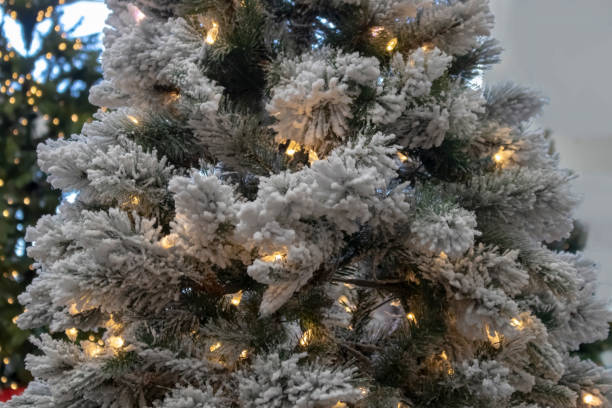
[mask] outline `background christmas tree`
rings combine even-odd
[[[612,373],[572,355],[581,345],[607,337],[609,311],[595,295],[596,276],[593,264],[580,255],[552,250],[546,244],[567,239],[574,228],[572,172],[560,169],[546,133],[528,125],[545,103],[539,94],[510,83],[481,88],[472,80],[499,60],[500,48],[489,36],[494,21],[486,0],[406,1],[331,0],[145,0],[137,1],[107,0],[111,10],[103,57],[104,81],[92,89],[89,100],[101,107],[94,121],[69,140],[52,140],[38,148],[39,164],[55,188],[79,194],[74,203],[63,202],[57,214],[43,217],[26,235],[39,274],[19,300],[27,308],[17,321],[24,328],[48,327],[57,337],[43,334],[33,340],[41,351],[26,361],[36,380],[8,407],[458,407],[612,407]]]
[[[59,25],[58,1],[2,1],[2,16],[14,19],[21,26],[26,49],[33,51],[26,56],[19,54],[4,35],[0,39],[0,126],[2,133],[0,140],[0,352],[2,359],[0,366],[0,387],[13,389],[26,385],[30,377],[23,364],[24,356],[34,349],[27,339],[30,332],[19,329],[14,322],[17,315],[23,311],[16,298],[31,281],[34,275],[33,260],[25,256],[26,243],[23,238],[27,227],[34,224],[44,214],[54,213],[59,201],[59,194],[48,185],[36,162],[36,146],[47,138],[60,139],[80,130],[84,122],[89,119],[94,110],[87,100],[89,87],[100,78],[95,37],[74,38]],[[32,47],[32,41],[41,45]],[[3,22],[0,31],[5,32]]]

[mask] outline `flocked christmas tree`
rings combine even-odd
[[[79,136],[39,146],[39,163],[53,185],[63,191],[80,191],[75,204],[63,203],[56,215],[43,217],[27,234],[39,276],[19,299],[26,309],[17,322],[23,328],[46,326],[64,338],[43,335],[34,340],[41,351],[26,361],[36,379],[23,396],[14,398],[7,407],[505,407],[611,407],[612,375],[589,361],[570,356],[582,344],[607,337],[609,312],[595,296],[596,278],[592,263],[577,255],[549,250],[544,244],[569,236],[575,199],[570,190],[571,172],[560,169],[545,134],[527,125],[543,106],[541,96],[510,83],[482,90],[471,80],[499,58],[500,48],[488,37],[494,21],[486,0],[417,1],[413,0],[143,0],[139,1],[107,0],[112,11],[105,34],[104,82],[92,90],[89,100],[103,108]]]
[[[33,260],[25,256],[25,228],[34,224],[44,214],[54,213],[59,201],[59,193],[52,189],[36,164],[36,146],[47,138],[64,138],[81,129],[83,123],[90,118],[94,110],[87,100],[87,89],[100,78],[94,37],[73,38],[73,27],[64,28],[59,24],[60,14],[56,6],[63,1],[0,1],[1,33],[5,27],[5,19],[14,18],[21,28],[25,46],[30,52],[25,56],[18,53],[5,36],[0,36],[0,129],[0,235],[0,388],[14,389],[24,386],[31,377],[23,365],[24,356],[34,348],[27,340],[30,332],[21,330],[13,323],[16,316],[23,311],[16,297],[24,291],[34,275]]]

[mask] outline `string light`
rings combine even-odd
[[[601,399],[594,395],[589,393],[584,393],[583,397],[582,399],[584,403],[590,406],[600,406],[602,403]]]
[[[139,197],[135,195],[133,195],[130,199],[130,203],[133,205],[139,205],[140,201]]]
[[[301,150],[301,146],[296,142],[291,140],[285,152],[286,155],[292,157],[294,156],[297,151]]]
[[[394,36],[387,44],[386,49],[388,52],[392,52],[397,46],[398,44],[398,39],[395,37]]]
[[[101,354],[103,350],[101,346],[90,340],[81,343],[82,348],[86,355],[90,357],[90,358],[94,358]],[[91,339],[92,335],[90,338]]]
[[[7,377],[3,376],[0,378],[0,380],[2,383],[6,383],[8,381]]]
[[[498,164],[502,164],[505,162],[512,156],[513,152],[510,150],[505,150],[502,146],[497,153],[493,155],[493,160]]]
[[[18,388],[18,384],[14,382],[13,381],[10,385],[10,387],[12,390],[16,390]]]
[[[408,156],[407,156],[400,152],[397,152],[397,155],[401,162],[405,162],[409,160]]]
[[[243,360],[248,358],[248,351],[249,350],[245,349],[241,351],[240,355],[240,359],[242,359]]]
[[[262,257],[261,260],[265,262],[275,262],[282,261],[284,257],[284,254],[280,252],[276,252],[272,254]]]
[[[510,322],[510,325],[514,327],[518,330],[523,330],[524,326],[524,323],[520,320],[516,318],[512,318]]]
[[[302,347],[306,347],[311,342],[313,334],[312,329],[307,329],[302,335],[299,341],[299,343]]]
[[[121,348],[124,346],[125,342],[123,338],[119,336],[112,336],[107,339],[107,341],[108,345],[112,348],[116,350]]]
[[[435,46],[431,43],[425,43],[421,48],[423,51],[427,52],[433,50]]]
[[[70,305],[69,310],[69,314],[72,315],[76,315],[80,313],[80,312],[77,308],[77,307],[76,303],[74,303]]]
[[[210,352],[213,352],[217,350],[221,347],[221,343],[219,342],[218,342],[214,344],[209,347]]]
[[[219,31],[219,28],[217,23],[213,21],[212,24],[212,28],[209,29],[207,33],[205,41],[207,42],[205,43],[211,44],[211,45],[215,43],[217,39]]]
[[[351,304],[348,298],[344,295],[342,295],[338,300],[338,302],[342,305],[346,312],[351,313],[354,311],[354,306],[352,305]]]
[[[10,306],[11,305],[14,303],[14,299],[11,297],[10,296],[7,300],[7,302]]]
[[[173,247],[174,245],[174,237],[170,235],[166,235],[168,236],[164,236],[160,241],[161,246],[165,249],[168,249]]]
[[[72,114],[71,117],[72,122],[77,122],[78,120],[78,115],[76,114]]]
[[[415,324],[417,324],[417,320],[415,314],[411,312],[406,314],[406,318],[410,321]]]
[[[2,364],[9,365],[10,363],[10,359],[8,357],[4,357],[6,358],[3,358],[2,362],[4,363]]]
[[[243,295],[243,291],[241,289],[240,291],[232,295],[231,301],[230,301],[232,305],[237,306],[235,307],[239,306],[240,303]]]
[[[4,180],[0,178],[0,187],[4,186]]]
[[[61,51],[65,51],[67,48],[67,44],[64,42],[63,42],[58,45],[58,49]]]
[[[491,344],[495,349],[499,349],[501,346],[501,338],[500,334],[496,331],[492,331],[494,332],[492,334],[491,331],[488,325],[484,327],[489,341]]]
[[[347,404],[341,401],[337,401],[337,403],[331,408],[346,408],[348,407]]]
[[[127,115],[127,117],[130,121],[136,125],[138,125],[139,124],[139,120],[135,117],[131,115]]]
[[[31,201],[29,197],[25,197],[23,200],[23,202],[26,206],[29,205],[30,205]]]
[[[65,332],[66,336],[73,342],[76,341],[78,334],[78,329],[74,328],[67,329]]]
[[[128,9],[132,17],[136,23],[136,24],[140,24],[146,17],[146,15],[137,7],[131,4],[129,6],[128,4]]]
[[[371,29],[371,33],[372,37],[377,37],[384,31],[384,27],[380,26],[376,26]]]

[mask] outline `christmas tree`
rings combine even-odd
[[[31,377],[22,364],[25,357],[34,347],[27,341],[29,333],[18,328],[13,321],[23,309],[16,297],[24,291],[34,275],[33,260],[25,256],[25,228],[34,224],[42,215],[54,212],[58,204],[58,192],[53,190],[36,164],[36,146],[47,138],[59,139],[78,131],[95,110],[87,101],[87,90],[100,76],[97,60],[98,52],[92,49],[94,37],[74,38],[59,25],[60,13],[56,10],[57,2],[41,1],[12,1],[2,3],[0,31],[5,28],[4,19],[14,18],[21,28],[26,49],[32,51],[24,56],[17,52],[4,36],[0,37],[0,125],[2,132],[0,139],[0,354],[0,387],[14,390],[25,385]]]
[[[146,407],[169,408],[274,407],[611,407],[612,375],[592,362],[571,355],[580,345],[607,337],[609,312],[597,297],[594,265],[580,255],[553,251],[545,245],[568,237],[573,227],[572,172],[561,169],[545,133],[528,124],[545,102],[539,94],[510,83],[482,89],[474,79],[499,60],[500,46],[489,37],[493,22],[487,0],[235,0],[107,0],[110,9],[102,63],[105,80],[91,90],[90,101],[102,108],[79,135],[39,146],[38,162],[55,189],[80,192],[74,203],[62,202],[57,214],[45,216],[26,233],[38,275],[19,300],[27,308],[17,321],[22,328],[48,327],[56,336],[44,334],[32,339],[40,351],[26,359],[35,379],[23,395],[12,399],[6,407]]]

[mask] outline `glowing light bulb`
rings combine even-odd
[[[139,120],[135,117],[131,115],[127,115],[127,117],[130,121],[136,125],[138,125],[139,124]]]
[[[262,257],[261,260],[265,262],[273,262],[282,261],[284,257],[283,253],[279,252],[278,252],[273,253],[273,254]]]
[[[308,160],[310,164],[311,164],[319,160],[318,154],[313,150],[309,150],[308,153]]]
[[[6,383],[8,381],[7,377],[3,376],[1,378],[0,376],[0,380],[2,383]]]
[[[368,389],[364,387],[359,387],[360,393],[362,396],[366,396],[368,393]]]
[[[301,150],[301,146],[296,142],[295,141],[291,141],[288,146],[285,152],[286,155],[292,157],[294,156],[297,151]]]
[[[135,195],[130,198],[130,203],[133,205],[139,205],[140,201],[139,197]]]
[[[165,249],[167,249],[172,248],[175,244],[175,237],[170,235],[166,235],[168,236],[164,236],[160,241],[161,246]]]
[[[306,347],[310,343],[312,339],[313,333],[311,329],[307,329],[302,335],[299,341],[299,343],[302,347]]]
[[[520,320],[516,318],[512,318],[510,322],[510,325],[514,327],[518,330],[522,330],[524,327],[524,323]]]
[[[12,305],[14,303],[14,299],[11,297],[10,296],[7,300],[8,304]]]
[[[107,341],[108,345],[112,348],[116,350],[117,349],[119,349],[124,346],[125,342],[123,338],[119,336],[112,336],[107,339]]]
[[[411,313],[407,313],[406,316],[407,319],[415,324],[417,323],[417,320],[415,315],[413,314],[415,313],[409,312]]]
[[[2,358],[4,359],[2,360],[3,364],[7,365],[10,364],[10,359],[8,357],[4,357],[6,358]]]
[[[232,305],[237,306],[239,306],[240,303],[243,295],[243,291],[242,290],[232,295],[231,301],[230,301]]]
[[[209,347],[210,352],[214,352],[215,351],[221,347],[221,343],[219,342],[218,342],[214,344]]]
[[[598,406],[602,405],[602,402],[600,398],[590,393],[584,393],[582,399],[585,404],[591,406]]]
[[[78,115],[76,114],[72,114],[71,117],[72,122],[77,122],[78,120]]]
[[[129,5],[128,6],[128,10],[130,14],[136,23],[136,24],[140,24],[146,17],[146,15],[137,7],[131,4]]]
[[[14,382],[12,382],[10,386],[10,387],[12,390],[16,390],[18,388],[18,384]]]
[[[65,332],[66,336],[72,341],[76,341],[78,334],[78,329],[74,328],[67,329]]]
[[[80,312],[77,308],[77,307],[76,303],[74,303],[70,305],[69,310],[69,314],[72,315],[76,315],[80,313]]]
[[[376,26],[371,29],[371,33],[372,37],[377,37],[384,31],[384,27],[380,26]]]
[[[31,202],[30,198],[29,197],[25,197],[23,200],[23,202],[25,205],[29,205]]]
[[[245,360],[244,359],[248,358],[248,351],[249,350],[245,349],[241,351],[240,355],[240,359],[241,359]]]
[[[206,40],[205,38],[206,43],[211,44],[211,45],[215,43],[217,39],[219,31],[219,28],[217,23],[213,21],[212,24],[212,28],[211,28],[207,31]]]
[[[398,44],[398,39],[395,37],[394,36],[387,44],[386,49],[388,52],[392,52],[397,46]]]
[[[354,306],[352,305],[351,304],[348,298],[344,295],[342,295],[338,300],[338,302],[342,305],[346,312],[351,313],[354,311]]]
[[[448,360],[448,357],[446,351],[443,351],[440,355],[441,358],[446,361]]]
[[[397,152],[397,155],[401,162],[405,162],[409,160],[409,157],[400,152]]]
[[[98,356],[103,352],[103,348],[99,346],[99,345],[92,341],[86,341],[81,343],[81,346],[86,355],[91,358],[94,358]]]
[[[58,49],[61,51],[63,51],[67,49],[67,44],[64,42],[63,42],[58,45]]]
[[[492,331],[494,332],[492,334],[491,331],[488,325],[484,327],[489,341],[491,344],[495,349],[499,349],[501,346],[501,338],[500,334],[496,331]]]

